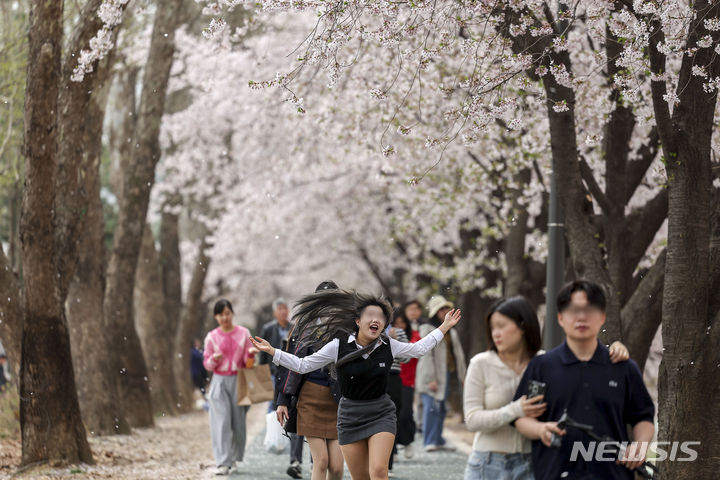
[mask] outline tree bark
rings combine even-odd
[[[104,25],[96,12],[104,0],[89,0],[84,6],[80,16],[80,21],[74,30],[66,51],[63,64],[58,103],[59,113],[59,136],[61,140],[58,145],[55,214],[57,220],[55,233],[57,246],[56,259],[59,273],[61,298],[65,298],[70,284],[73,279],[78,256],[78,247],[87,217],[87,208],[90,198],[86,186],[91,183],[88,179],[101,151],[102,127],[107,99],[106,84],[110,76],[114,55],[114,48],[104,60],[94,65],[94,70],[81,82],[71,81],[73,70],[76,66],[79,52],[87,46],[92,38]],[[114,29],[111,40],[114,44],[117,37],[118,29]]]
[[[2,338],[3,346],[9,359],[11,366],[15,369],[16,377],[19,370],[21,359],[21,348],[23,321],[24,312],[22,306],[22,299],[20,290],[18,287],[18,281],[8,259],[0,247],[0,290],[3,294],[0,298],[0,338]]]
[[[182,313],[181,321],[175,338],[174,371],[178,394],[178,402],[182,410],[192,409],[192,398],[193,386],[191,380],[189,360],[189,352],[194,338],[204,321],[202,296],[210,260],[206,253],[208,246],[206,242],[202,241],[198,251],[198,255],[193,272],[191,282],[187,293],[185,307]]]
[[[160,227],[160,261],[164,299],[164,310],[167,320],[168,330],[179,333],[182,323],[182,297],[181,274],[181,260],[179,248],[179,220],[178,215],[163,212]],[[173,402],[174,408],[181,412],[188,411],[192,408],[191,402],[184,402],[188,391],[181,391],[182,385],[175,373],[176,355],[183,352],[176,352],[176,336],[166,335],[162,337],[166,348],[172,358],[167,366],[169,374],[172,378],[175,398]]]
[[[117,400],[117,389],[111,369],[110,355],[112,351],[108,342],[102,310],[105,280],[104,218],[100,196],[100,168],[102,144],[102,129],[108,97],[110,75],[114,61],[114,50],[94,66],[94,71],[86,76],[83,82],[72,82],[71,76],[77,62],[77,53],[88,45],[91,39],[103,25],[96,13],[103,0],[90,0],[83,8],[81,19],[69,42],[64,60],[59,97],[60,133],[56,205],[59,227],[55,234],[59,249],[57,254],[61,285],[61,296],[67,290],[66,311],[71,340],[79,401],[84,422],[91,434],[130,433],[129,428]],[[118,32],[116,28],[112,34],[114,44]],[[76,242],[66,242],[70,238],[77,238]]]
[[[490,306],[496,299],[484,297],[479,289],[464,293],[459,300],[459,306],[463,313],[463,321],[457,326],[460,327],[463,323],[466,328],[461,328],[458,332],[460,336],[462,345],[468,361],[477,353],[484,351],[488,348],[489,342],[486,332],[485,323],[485,316]]]
[[[83,420],[91,435],[130,434],[130,429],[118,400],[116,378],[112,369],[112,357],[117,354],[106,330],[103,314],[103,305],[105,281],[105,256],[103,210],[100,195],[100,144],[94,154],[96,164],[88,171],[86,187],[89,200],[85,228],[80,241],[80,254],[74,280],[70,285],[66,307],[71,336],[74,369],[77,380],[77,388]],[[102,127],[102,121],[97,121],[98,128]]]
[[[632,357],[636,362],[642,372],[653,340],[662,320],[662,308],[664,279],[666,260],[666,254],[664,250],[651,269],[647,272],[638,286],[634,291],[632,296],[624,306],[622,312],[624,333],[622,337]]]
[[[63,1],[48,2],[36,0],[32,2],[30,18],[28,68],[25,103],[25,170],[26,178],[21,221],[21,235],[25,293],[25,320],[23,329],[20,383],[20,416],[22,435],[22,461],[24,465],[44,461],[54,464],[93,462],[79,410],[71,357],[69,334],[67,330],[56,255],[54,202],[56,189],[56,166],[58,151],[58,92],[60,83],[63,24]]]
[[[127,163],[131,157],[131,150],[136,121],[136,88],[139,69],[134,66],[129,66],[114,74],[115,82],[113,90],[111,111],[117,113],[109,118],[110,128],[109,140],[110,148],[110,187],[117,199],[122,199],[123,177],[123,172],[128,169]]]
[[[181,270],[181,260],[179,248],[179,220],[178,215],[163,212],[160,227],[160,256],[159,260],[162,274],[162,285],[164,297],[164,310],[168,320],[168,327],[173,331],[178,331],[181,319],[182,303]],[[168,349],[172,352],[175,343],[173,336],[164,336]]]
[[[121,342],[120,357],[116,360],[115,371],[120,372],[119,391],[128,421],[133,426],[149,426],[153,424],[151,404],[147,381],[148,372],[143,357],[140,341],[135,330],[132,307],[133,286],[156,164],[160,156],[159,135],[169,77],[174,55],[174,37],[182,12],[182,0],[166,0],[158,5],[152,35],[131,154],[123,179],[123,188],[112,254],[108,265],[108,280],[104,305],[105,315],[113,336]]]
[[[605,344],[622,338],[620,311],[620,300],[614,289],[610,276],[604,265],[600,242],[594,236],[595,229],[591,223],[592,213],[585,210],[585,198],[577,152],[574,117],[575,96],[573,91],[557,83],[551,76],[545,80],[545,89],[547,96],[547,108],[549,119],[553,167],[557,176],[558,194],[564,213],[567,239],[571,254],[572,265],[577,276],[587,278],[601,285],[607,293],[607,320],[600,337]],[[559,62],[570,71],[568,53],[563,51]],[[555,112],[554,105],[565,103],[568,107],[567,111]],[[566,133],[573,132],[572,136]]]
[[[507,267],[507,278],[505,286],[505,295],[509,297],[523,294],[523,285],[527,277],[527,263],[525,257],[525,241],[528,230],[527,224],[529,219],[529,215],[527,209],[519,203],[520,198],[522,194],[521,187],[528,184],[531,178],[531,171],[527,168],[515,175],[515,181],[521,186],[519,190],[512,192],[513,214],[513,218],[514,222],[511,226],[508,234],[505,239],[505,252]]]
[[[659,389],[660,414],[658,439],[666,441],[700,441],[696,446],[699,462],[660,462],[662,478],[683,479],[712,478],[720,467],[720,458],[717,454],[717,440],[720,436],[720,403],[709,399],[715,399],[720,392],[717,376],[720,359],[720,339],[715,312],[710,311],[710,251],[711,229],[708,219],[712,214],[711,138],[718,92],[705,92],[702,85],[705,80],[691,74],[693,65],[706,65],[711,78],[720,75],[720,62],[711,49],[699,48],[693,57],[684,55],[678,82],[679,104],[675,106],[670,125],[658,125],[673,136],[670,143],[663,142],[667,164],[669,200],[667,257],[665,277],[662,326],[664,353],[660,368]],[[689,27],[688,49],[694,47],[699,39],[711,33],[715,42],[719,40],[717,33],[704,29],[703,19],[720,15],[720,4],[701,1],[694,4],[698,12]]]
[[[159,255],[156,250],[151,228],[148,224],[144,231],[142,246],[136,274],[134,298],[135,319],[149,373],[150,391],[154,414],[177,414],[176,399],[177,395],[173,373],[172,351],[168,333],[176,330],[175,326],[170,324],[164,308],[164,298]]]

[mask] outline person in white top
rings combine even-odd
[[[391,319],[392,311],[390,305],[382,298],[350,291],[332,290],[306,296],[296,304],[295,315],[299,338],[315,339],[318,349],[311,355],[301,358],[274,348],[264,339],[257,337],[251,340],[257,349],[271,355],[274,363],[303,374],[333,363],[342,395],[337,412],[338,441],[352,478],[356,480],[387,480],[390,454],[394,443],[397,425],[395,406],[387,393],[387,382],[394,357],[421,357],[442,342],[445,334],[460,321],[460,310],[450,310],[442,324],[427,336],[416,343],[402,343],[383,334]],[[325,319],[319,325],[316,321],[317,317]]]
[[[533,480],[530,462],[531,443],[511,426],[510,422],[524,416],[539,417],[546,408],[542,395],[529,399],[524,396],[513,403],[512,399],[523,373],[531,358],[538,354],[542,354],[540,326],[535,311],[524,297],[517,296],[499,300],[492,305],[485,321],[490,347],[488,351],[477,354],[471,359],[465,382],[464,397],[465,422],[469,430],[476,432],[473,444],[473,450],[468,460],[465,472],[465,480],[491,479],[496,480]],[[623,343],[615,342],[610,347],[611,359],[614,363],[630,358]]]

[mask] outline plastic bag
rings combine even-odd
[[[289,451],[290,445],[290,439],[285,435],[282,427],[276,418],[276,414],[274,411],[266,414],[266,431],[263,445],[266,451],[275,454],[282,454]]]

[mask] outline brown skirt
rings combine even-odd
[[[337,422],[337,404],[332,395],[330,388],[307,381],[305,381],[301,389],[297,407],[298,411],[298,415],[297,434],[307,437],[314,437],[326,439],[338,439]]]

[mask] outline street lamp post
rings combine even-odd
[[[562,214],[557,196],[557,186],[555,169],[553,164],[553,170],[551,174],[550,199],[548,225],[548,253],[546,275],[546,314],[543,332],[543,348],[547,351],[559,345],[564,339],[564,333],[558,324],[557,319],[556,296],[564,281],[564,262],[565,258],[564,237],[564,227]]]

